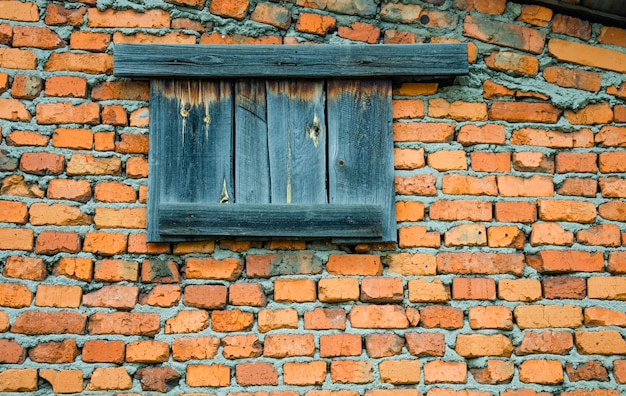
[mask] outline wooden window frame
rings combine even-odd
[[[402,78],[448,78],[468,73],[467,44],[379,45],[368,46],[354,45],[251,45],[171,45],[128,44],[115,46],[115,76],[151,79],[148,220],[148,241],[154,242],[241,237],[250,238],[328,238],[345,243],[376,242],[395,242],[397,238],[395,219],[395,194],[393,186],[393,149],[391,103],[391,81]],[[331,135],[333,156],[328,158],[329,198],[327,203],[301,202],[279,199],[270,203],[244,199],[228,204],[232,199],[225,177],[220,204],[212,194],[212,204],[201,197],[179,200],[164,199],[166,166],[162,158],[178,154],[165,126],[171,116],[170,99],[177,100],[171,93],[181,89],[185,84],[209,88],[216,92],[224,92],[224,102],[231,100],[228,86],[236,88],[229,116],[234,120],[235,109],[259,88],[281,86],[280,96],[299,80],[306,87],[312,79],[326,81],[326,95],[332,97],[325,106],[337,107],[326,120]],[[336,146],[347,147],[352,134],[345,131],[360,120],[360,141],[366,138],[364,148],[348,149],[356,160],[348,162],[356,176],[341,172],[344,165],[343,157],[337,157]],[[231,120],[224,120],[217,135],[231,151],[235,133]],[[367,123],[377,123],[375,143],[369,141]],[[373,175],[376,183],[362,186],[350,177],[363,179]],[[210,172],[209,179],[213,185],[221,185],[221,178]],[[245,128],[254,128],[254,121],[247,120]],[[185,108],[181,106],[182,118],[186,117]],[[354,190],[345,194],[345,185]],[[207,106],[205,121],[209,126]],[[370,164],[379,161],[378,169]],[[364,149],[365,155],[354,151]],[[367,165],[368,171],[358,171]]]

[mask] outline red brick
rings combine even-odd
[[[532,354],[554,354],[563,355],[568,354],[573,347],[573,335],[567,332],[560,332],[546,331],[540,332],[528,331],[530,332],[525,332],[521,342],[515,350],[515,354],[520,356]]]
[[[111,282],[118,282],[125,281],[136,282],[138,279],[139,264],[135,261],[112,259],[107,259],[103,260],[96,261],[95,268],[94,279],[98,281]]]
[[[612,200],[598,206],[600,216],[608,220],[622,221],[626,220],[626,203],[618,200]]]
[[[601,88],[602,77],[599,73],[563,67],[557,66],[548,66],[543,71],[543,76],[548,82],[567,88],[575,88],[594,92],[598,92]]]
[[[79,352],[75,340],[63,340],[65,341],[57,342],[40,343],[30,349],[28,354],[31,361],[41,363],[72,363],[79,354]]]
[[[139,81],[115,81],[111,82],[103,82],[92,89],[92,100],[122,100],[145,101],[149,101],[149,86],[147,83]]]
[[[37,281],[43,281],[48,275],[46,266],[42,259],[38,258],[34,258],[17,256],[9,256],[6,260],[2,274],[6,277]]]
[[[576,251],[543,250],[538,253],[539,264],[540,266],[539,270],[547,272],[598,272],[603,270],[604,266],[604,258],[602,252],[594,252],[590,253],[586,252]]]
[[[394,141],[399,142],[412,142],[435,143],[446,143],[452,141],[454,136],[455,124],[451,123],[439,123],[417,122],[394,122],[393,127]]]
[[[184,294],[183,303],[188,306],[205,309],[218,309],[226,307],[227,291],[226,286],[220,285],[190,285],[185,287]]]
[[[554,16],[552,23],[552,32],[558,34],[562,34],[578,38],[584,41],[588,41],[591,37],[592,32],[591,29],[591,24],[587,21],[570,16],[559,14]]]
[[[452,281],[452,299],[479,300],[477,299],[485,300],[495,300],[496,289],[494,280],[489,278],[454,278]]]
[[[621,245],[621,234],[620,229],[618,226],[611,224],[603,224],[601,225],[593,226],[587,229],[579,230],[576,235],[577,241],[582,244],[587,245],[595,245],[613,247],[617,247]]]
[[[464,36],[473,38],[493,44],[538,54],[542,53],[545,43],[545,33],[539,31],[535,29],[520,26],[513,24],[495,21],[489,17],[477,15],[475,16],[470,15],[465,18],[463,30]]]
[[[329,335],[324,335],[320,336],[320,345],[319,349],[320,357],[356,356],[361,355],[362,349],[362,343],[361,336],[354,334],[333,334]]]
[[[76,253],[80,251],[81,243],[80,237],[77,233],[69,232],[47,231],[42,231],[37,237],[35,250],[37,254],[53,255],[60,252],[71,253]]]
[[[506,0],[488,0],[484,1],[478,0],[455,0],[454,3],[455,7],[467,11],[477,11],[481,13],[488,14],[502,14],[506,7]]]
[[[607,268],[609,272],[614,273],[621,274],[626,273],[626,253],[614,251],[609,253],[608,264]]]
[[[614,71],[620,73],[626,72],[626,54],[616,51],[604,48],[596,47],[592,45],[577,43],[561,39],[553,38],[548,43],[548,50],[551,55],[559,61],[563,62],[567,62]]]
[[[324,383],[327,373],[326,362],[322,361],[313,361],[311,362],[298,363],[296,362],[288,362],[283,365],[284,379],[284,383],[288,385],[304,386],[311,385],[321,385]]]
[[[229,258],[221,260],[217,260],[210,258],[187,258],[185,261],[185,274],[187,279],[204,279],[227,280],[233,281],[239,278],[243,270],[243,261],[235,258]],[[248,270],[248,277],[250,274]]]
[[[180,379],[180,374],[175,370],[170,367],[146,367],[138,370],[135,374],[136,379],[140,380],[143,391],[149,391],[168,392],[168,382],[175,383]]]
[[[381,260],[379,256],[371,255],[357,255],[359,254],[343,255],[334,254],[329,256],[328,262],[326,266],[326,271],[333,275],[351,275],[374,276],[382,275],[382,271],[383,269]]]
[[[238,310],[230,310],[220,311],[216,310],[211,312],[212,329],[217,332],[230,332],[243,331],[251,328],[254,322],[254,315],[251,313]]]
[[[403,286],[401,278],[366,278],[362,280],[360,299],[363,302],[388,303],[401,302],[404,298]]]
[[[113,55],[105,54],[81,54],[69,52],[63,53],[53,53],[47,61],[43,70],[51,72],[58,71],[69,71],[86,73],[91,74],[112,74],[113,70]]]
[[[160,315],[152,313],[140,313],[114,312],[110,313],[98,312],[91,315],[89,319],[88,331],[90,335],[112,334],[131,335],[153,336],[159,332],[160,328]]]
[[[623,179],[615,177],[609,177],[605,178],[600,178],[599,183],[600,190],[602,197],[609,198],[626,198],[626,184]]]
[[[0,24],[0,44],[10,46],[12,41],[12,37],[13,33],[11,25],[3,23],[4,24]],[[1,91],[3,92],[8,89],[8,75],[3,72],[0,84],[2,87]]]
[[[146,158],[140,157],[130,157],[126,162],[126,176],[129,178],[146,178],[148,175],[148,162]]]
[[[567,276],[557,276],[555,277],[550,277],[542,279],[543,293],[545,299],[582,299],[586,297],[586,284],[585,279]]]
[[[73,32],[70,37],[70,48],[74,50],[84,50],[94,52],[105,52],[109,45],[111,40],[110,35],[106,33],[90,32],[78,31],[80,32]]]
[[[473,307],[468,310],[468,317],[471,329],[494,329],[511,330],[513,327],[513,321],[512,312],[509,308],[501,306],[476,306],[478,307]]]
[[[371,362],[367,361],[341,360],[336,360],[331,362],[330,367],[332,383],[343,383],[341,384],[349,383],[362,384],[369,383],[374,381],[373,372],[373,367]]]
[[[464,252],[442,252],[437,255],[437,263],[438,273],[467,274],[504,274],[508,273],[521,276],[524,269],[524,257],[520,254],[506,254],[475,252],[476,253]]]
[[[119,11],[112,9],[108,9],[101,11],[95,8],[88,9],[88,26],[92,28],[117,27],[122,28],[168,28],[170,25],[170,17],[168,12],[163,10],[148,10],[143,13],[139,13],[132,10],[123,10]]]
[[[401,306],[387,305],[379,306],[371,305],[353,306],[348,317],[353,328],[408,328],[408,319],[405,311]]]
[[[589,147],[593,147],[593,132],[588,129],[582,129],[576,132],[570,132],[566,133],[527,128],[523,128],[514,131],[511,136],[511,144],[516,145],[544,146],[550,148],[564,148]]]
[[[405,334],[407,349],[411,355],[420,357],[427,356],[444,356],[446,347],[444,334],[440,333],[414,333],[410,332]]]
[[[502,222],[512,222],[531,223],[536,221],[537,217],[537,212],[536,205],[531,202],[517,202],[510,201],[506,202],[496,202],[495,207],[495,216],[497,221]]]
[[[49,136],[45,136],[33,131],[14,131],[6,136],[6,141],[7,145],[12,146],[41,146],[39,147],[47,146],[49,140]]]
[[[571,196],[579,196],[588,197],[592,198],[596,196],[598,189],[598,185],[597,181],[592,179],[576,178],[566,178],[563,182],[561,186],[557,191],[558,195]]]
[[[444,201],[442,200],[432,203],[429,209],[430,219],[433,220],[454,221],[458,220],[481,221],[490,221],[492,217],[492,205],[488,202],[466,200]]]
[[[181,290],[179,286],[175,285],[156,285],[146,294],[142,294],[140,297],[139,304],[144,305],[158,306],[164,308],[175,306],[180,302]]]
[[[59,154],[47,153],[37,152],[39,153],[23,153],[20,159],[20,170],[24,172],[39,175],[57,175],[63,172],[64,166],[64,156]]]
[[[304,328],[314,330],[325,330],[332,329],[345,330],[346,326],[346,317],[345,310],[340,308],[316,308],[316,309],[304,313]]]
[[[536,223],[532,225],[532,229],[530,237],[530,242],[532,246],[551,245],[571,246],[574,240],[574,236],[572,232],[566,231],[557,223],[540,222],[542,223]]]
[[[47,4],[44,22],[48,25],[62,25],[79,26],[83,24],[83,19],[87,9],[86,7],[81,7],[68,9],[56,4]]]
[[[396,193],[401,195],[430,196],[436,195],[436,177],[431,174],[424,174],[420,175],[406,177],[396,176],[394,180],[395,188]]]
[[[87,102],[80,104],[74,106],[72,103],[66,102],[57,103],[39,104],[36,107],[36,112],[38,123],[43,124],[70,124],[74,123],[81,124],[90,124],[94,125],[100,123],[99,106],[97,103]]]
[[[228,298],[231,305],[254,306],[266,306],[267,301],[261,284],[245,283],[235,283],[230,285]]]
[[[0,339],[0,362],[4,364],[20,364],[24,362],[26,355],[26,350],[16,342],[6,339]]]
[[[365,344],[367,355],[371,358],[387,357],[401,354],[405,342],[403,338],[395,334],[370,334],[365,337]],[[354,348],[353,356],[357,356],[361,354],[361,341],[359,336],[358,338],[358,348]],[[327,337],[338,337],[336,336],[324,336]],[[408,341],[408,332],[407,334],[407,343]],[[416,335],[418,333],[410,333]]]
[[[50,29],[42,27],[20,26],[14,26],[13,31],[13,47],[33,47],[43,49],[54,49],[63,47],[67,45],[67,43],[61,39],[59,35]]]
[[[82,149],[91,150],[93,143],[93,134],[89,129],[59,128],[54,131],[52,139],[52,146],[57,147],[75,149]]]
[[[463,311],[457,308],[435,305],[431,305],[422,309],[420,313],[420,325],[426,328],[434,328],[455,329],[463,327]]]
[[[0,283],[0,306],[14,308],[20,308],[29,307],[33,298],[33,294],[26,285],[13,283]]]
[[[125,286],[109,285],[88,293],[83,296],[82,303],[84,306],[93,307],[98,307],[111,308],[119,310],[130,310],[134,308],[138,301],[139,289],[135,286]]]
[[[523,55],[511,52],[497,51],[484,58],[485,63],[488,67],[497,71],[506,72],[513,72],[520,75],[531,76],[535,76],[539,70],[539,66],[537,58],[530,56]],[[519,111],[516,107],[500,105],[494,110],[489,109],[489,119],[503,119],[509,121],[526,121],[518,118],[524,118],[523,111]],[[537,113],[536,117],[531,117],[527,121],[544,122],[546,121],[536,121],[537,118],[543,120],[547,118],[550,119],[554,116],[547,114],[540,116]],[[515,102],[494,102],[497,103],[509,103],[515,106]]]
[[[85,236],[83,246],[83,251],[99,254],[105,256],[112,256],[125,251],[127,246],[127,240],[125,235],[121,233],[95,232],[88,232]]]
[[[459,384],[467,382],[467,364],[464,362],[446,362],[438,360],[426,362],[423,367],[424,375],[424,380],[425,384],[446,383]]]
[[[22,202],[6,201],[0,200],[0,222],[6,222],[20,224],[25,224],[28,219],[28,208],[26,204]]]
[[[488,360],[484,369],[470,369],[471,372],[474,378],[478,383],[485,384],[492,384],[509,383],[513,378],[515,371],[515,365],[512,361],[494,360]]]
[[[14,77],[11,92],[11,96],[15,98],[24,99],[33,99],[39,96],[43,88],[43,83],[41,78],[36,76],[32,76],[24,75],[19,74]]]
[[[595,380],[600,381],[609,381],[608,370],[598,361],[589,361],[581,364],[577,364],[575,368],[573,364],[569,363],[566,364],[566,371],[569,381],[573,382],[582,381],[591,381]]]
[[[471,166],[472,170],[479,172],[488,172],[492,173],[497,172],[510,172],[510,163],[511,159],[509,153],[496,153],[476,152],[470,153]]]
[[[195,338],[176,338],[172,343],[172,356],[175,361],[202,360],[214,358],[217,354],[218,348],[220,344],[220,340],[215,337],[199,337]]]
[[[33,70],[37,67],[37,56],[32,50],[24,50],[13,48],[0,48],[0,67],[10,69]],[[2,101],[4,106],[12,101],[6,99]],[[30,116],[29,114],[26,120],[23,115],[21,120],[30,121]],[[6,2],[2,2],[0,6],[7,3]],[[20,3],[23,4],[30,4],[28,3]]]
[[[584,310],[584,320],[585,326],[611,326],[626,327],[626,312],[617,311],[604,308],[591,307]]]
[[[11,332],[19,334],[37,335],[50,334],[84,334],[86,321],[87,319],[86,315],[73,312],[57,311],[53,312],[37,311],[29,311],[20,314],[15,320],[11,328]]]

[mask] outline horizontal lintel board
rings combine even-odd
[[[367,78],[425,76],[441,77],[469,74],[467,43],[445,43],[441,44],[346,45],[177,45],[155,44],[117,44],[114,49],[114,75],[121,77],[148,78],[162,77],[169,78],[235,78],[256,77],[327,78],[356,77]]]

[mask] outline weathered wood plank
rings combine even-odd
[[[242,80],[235,83],[235,203],[270,203],[270,181],[266,97],[265,82],[261,80]]]
[[[395,206],[392,121],[391,106],[391,82],[387,80],[328,80],[328,102],[327,109],[329,136],[328,150],[329,200],[330,204],[374,204],[382,207],[383,219],[383,233],[382,240],[388,242],[396,241]],[[376,161],[372,161],[372,153],[376,153]]]
[[[154,115],[150,125],[151,152],[149,158],[149,217],[153,218],[159,204],[165,202],[231,202],[233,197],[233,189],[232,152],[233,148],[232,125],[233,115],[232,88],[230,82],[170,80],[168,81],[153,81],[151,91],[151,111]],[[158,225],[152,221],[148,224],[150,241],[160,241]]]
[[[267,121],[269,150],[271,189],[271,203],[327,203],[326,172],[326,139],[324,82],[316,80],[269,80],[267,84]]]
[[[381,237],[382,209],[376,205],[336,205],[294,204],[241,204],[227,205],[213,204],[180,204],[160,204],[159,209],[159,229],[163,235],[219,237],[223,236],[262,237],[298,237],[317,238],[340,237]]]
[[[468,74],[467,43],[451,43],[446,44],[374,45],[334,45],[312,46],[290,45],[168,45],[142,44],[117,44],[114,50],[114,75],[124,77],[156,77],[181,78],[282,77],[315,78],[332,77],[431,76],[448,76]]]

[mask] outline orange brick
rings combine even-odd
[[[105,256],[111,256],[125,251],[127,246],[127,239],[125,235],[121,233],[95,232],[88,232],[84,239],[83,250],[87,252],[96,253]]]
[[[436,177],[431,174],[424,174],[420,175],[406,177],[396,176],[394,180],[395,188],[396,193],[402,195],[429,196],[433,196],[436,195]]]
[[[399,274],[405,276],[411,276],[436,275],[436,263],[434,255],[418,253],[413,254],[409,253],[398,253],[396,254],[391,254],[386,257],[386,263],[389,267],[388,270],[389,274]]]
[[[492,217],[492,205],[488,202],[464,200],[442,201],[437,201],[430,205],[429,211],[431,220],[454,221],[458,220],[481,221],[490,221]]]
[[[457,246],[487,246],[487,234],[485,226],[482,224],[462,224],[449,229],[444,235],[444,243],[446,247]]]
[[[495,300],[496,289],[494,280],[490,278],[454,278],[452,281],[452,299],[458,299],[473,300],[477,299],[484,300]]]
[[[34,246],[34,234],[32,229],[3,228],[0,228],[0,250],[18,250],[31,251]]]
[[[114,144],[115,132],[97,132],[93,134],[94,144],[94,149],[97,151],[114,151]],[[127,160],[127,162],[127,168],[129,165]]]
[[[487,119],[487,105],[484,103],[474,103],[461,101],[449,102],[444,99],[439,98],[429,100],[428,105],[428,116],[435,118],[447,118],[459,121],[483,121]]]
[[[138,157],[130,157],[126,162],[126,176],[130,178],[146,178],[148,175],[148,162],[146,158]]]
[[[435,169],[440,171],[457,170],[467,170],[467,164],[466,155],[463,150],[449,151],[443,150],[428,154],[427,160],[428,166]]]
[[[536,205],[531,202],[514,202],[510,201],[508,202],[496,202],[495,207],[495,216],[497,221],[502,222],[512,222],[531,223],[537,220],[537,212]]]
[[[422,309],[420,313],[420,325],[426,328],[434,328],[455,329],[463,327],[463,311],[457,308],[435,305],[431,305]]]
[[[120,282],[125,281],[136,282],[138,279],[138,274],[139,264],[135,261],[112,259],[98,260],[95,262],[94,279],[98,281],[109,282]]]
[[[28,208],[26,204],[22,202],[8,201],[0,201],[0,222],[6,222],[20,224],[26,224],[28,217]]]
[[[589,298],[615,300],[626,300],[626,293],[624,293],[624,288],[626,285],[626,278],[620,277],[591,277],[587,279],[588,295]]]
[[[482,369],[470,369],[471,372],[474,378],[478,383],[485,384],[492,384],[507,383],[511,381],[515,372],[515,365],[512,361],[494,360],[487,360],[486,366]]]
[[[384,305],[380,306],[372,305],[364,305],[360,306],[353,306],[348,317],[353,328],[385,328],[389,329],[396,328],[408,328],[408,321],[406,313],[402,307],[393,305]]]
[[[185,287],[183,302],[185,305],[197,308],[212,310],[213,309],[221,309],[226,306],[227,298],[227,287],[223,285],[189,285]]]
[[[318,281],[318,297],[321,302],[332,303],[351,301],[357,301],[359,298],[359,283],[357,279],[351,278],[325,278]]]
[[[467,382],[467,366],[465,362],[446,362],[438,360],[426,362],[423,367],[424,375],[424,380],[425,384],[446,383],[459,384]]]
[[[70,37],[70,48],[74,50],[84,50],[94,52],[105,52],[109,45],[111,40],[110,35],[106,33],[78,31],[80,32],[73,32]]]
[[[534,383],[546,385],[555,385],[563,382],[563,368],[561,362],[553,360],[526,360],[519,365],[519,369],[520,381],[526,383]]]
[[[11,333],[33,335],[56,334],[84,334],[87,317],[85,314],[80,314],[75,312],[63,311],[38,311],[29,311],[21,313],[14,321],[11,329]]]
[[[31,47],[43,49],[55,49],[63,47],[67,45],[58,34],[48,28],[27,26],[14,26],[13,31],[13,47]]]
[[[333,383],[349,383],[362,384],[369,383],[374,381],[373,374],[373,367],[371,362],[367,361],[343,360],[335,360],[331,362],[330,368],[331,374],[331,379]]]
[[[537,305],[529,306],[519,305],[514,310],[514,315],[519,328],[521,329],[532,328],[544,328],[559,327],[576,328],[581,326],[583,321],[582,310],[580,307],[569,305],[558,306],[556,305]]]
[[[446,143],[452,141],[454,136],[455,124],[451,123],[406,122],[394,122],[393,127],[394,141],[399,142],[412,142],[435,143]]]
[[[402,280],[399,278],[366,278],[362,280],[360,300],[363,302],[388,303],[401,302],[404,298],[404,294]]]
[[[484,14],[501,14],[504,12],[506,7],[505,0],[489,0],[485,1],[477,0],[455,0],[454,3],[455,7],[467,11],[477,11]]]
[[[181,311],[175,316],[165,321],[165,334],[182,333],[197,333],[207,328],[209,324],[209,316],[206,310],[195,310],[191,311]]]
[[[449,301],[451,296],[449,286],[442,283],[441,280],[437,279],[430,281],[423,279],[408,280],[408,297],[410,302],[445,302]]]
[[[323,36],[335,29],[336,25],[336,19],[332,17],[310,13],[301,13],[298,18],[295,29],[300,32],[314,34],[318,35]]]
[[[132,310],[137,303],[139,292],[138,288],[134,286],[127,286],[107,285],[95,291],[88,293],[83,296],[82,303],[84,306],[93,307],[97,307],[112,308],[120,310]]]
[[[468,310],[468,317],[471,329],[492,329],[511,330],[513,327],[513,318],[511,308],[500,306],[476,306],[478,307],[473,307]]]
[[[152,364],[164,362],[168,360],[170,354],[169,351],[169,344],[163,341],[149,340],[140,340],[129,343],[126,347],[126,361],[130,363],[137,363]]]
[[[424,115],[424,100],[408,99],[403,99],[401,100],[392,100],[392,113],[393,119],[412,118],[422,118]]]
[[[122,208],[118,209],[112,208],[96,207],[95,210],[94,222],[99,229],[106,228],[121,228],[142,229],[146,228],[146,208]]]
[[[626,184],[623,179],[615,177],[609,177],[605,178],[600,178],[599,183],[600,190],[602,197],[609,198],[622,198],[626,197]]]
[[[407,170],[416,169],[424,167],[425,163],[424,158],[424,149],[422,148],[417,149],[407,148],[394,148],[394,167],[397,169]]]
[[[388,357],[400,354],[405,343],[403,338],[395,334],[370,334],[365,337],[365,345],[368,356],[372,358]],[[358,341],[359,345],[358,350],[360,351],[355,355],[360,355],[361,343],[360,336]],[[415,333],[408,333],[407,336],[408,339],[408,334],[419,335]],[[409,344],[409,351],[411,349]]]
[[[536,5],[522,5],[522,10],[520,16],[515,20],[522,22],[528,23],[537,26],[544,27],[548,25],[553,15],[553,11],[549,8]]]
[[[230,368],[222,364],[214,364],[212,365],[190,365],[186,367],[186,382],[189,387],[224,387],[230,385],[231,378]]]
[[[396,201],[396,219],[398,222],[407,221],[419,221],[424,219],[424,204],[420,202],[412,201]]]
[[[305,386],[312,385],[316,385],[318,386],[323,384],[326,378],[327,373],[326,362],[324,361],[313,361],[303,363],[291,362],[285,363],[283,366],[284,383],[288,385]]]
[[[101,182],[97,184],[94,190],[94,197],[96,201],[109,203],[118,202],[125,202],[132,203],[137,201],[137,194],[133,187],[129,185],[113,181],[115,182]]]
[[[437,93],[439,83],[425,83],[405,82],[398,87],[393,89],[393,95],[406,96],[410,96],[431,95]]]
[[[77,308],[80,306],[82,297],[82,289],[78,286],[46,285],[38,285],[35,301],[36,306],[44,307],[69,308]]]
[[[535,279],[503,279],[498,282],[498,298],[507,301],[523,301],[527,302],[540,300],[542,296],[541,282]]]
[[[543,293],[545,299],[583,299],[586,295],[586,283],[584,279],[568,276],[556,276],[554,277],[545,277],[542,279]]]
[[[57,71],[66,71],[81,72],[91,74],[112,74],[113,70],[113,55],[105,54],[81,54],[69,52],[63,53],[53,53],[47,61],[43,70],[52,72]]]
[[[233,281],[239,278],[243,270],[243,261],[235,258],[229,258],[221,260],[217,260],[212,258],[196,258],[190,257],[185,260],[185,274],[187,279],[205,279],[228,280]]]
[[[64,25],[77,26],[82,25],[87,8],[85,7],[81,7],[68,9],[56,4],[47,4],[44,22],[48,25]]]
[[[538,200],[539,214],[539,219],[546,221],[564,221],[582,223],[590,223],[596,220],[596,208],[594,204],[590,202],[559,200]]]
[[[532,354],[554,354],[563,355],[568,354],[573,347],[573,337],[570,333],[562,331],[558,332],[548,331],[539,332],[529,331],[524,333],[523,339],[519,345],[515,350],[515,354],[520,356]]]
[[[399,247],[431,247],[438,248],[441,244],[441,235],[437,232],[431,232],[427,231],[426,227],[420,226],[411,226],[407,227],[401,227],[399,230]]]
[[[485,63],[488,67],[497,71],[506,72],[513,72],[520,75],[529,76],[535,76],[539,70],[539,64],[537,58],[530,56],[522,55],[517,53],[504,51],[496,51],[484,58]],[[500,105],[497,112],[492,113],[491,108],[489,112],[489,119],[503,119],[508,120],[507,117],[516,118],[523,117],[521,113],[511,108],[501,109]],[[499,104],[504,102],[495,102]],[[515,102],[507,102],[512,104]]]
[[[618,252],[610,252],[609,255],[608,264],[607,268],[609,272],[614,273],[621,274],[626,273],[626,253],[622,252]]]
[[[496,83],[491,80],[486,80],[483,84],[483,97],[486,99],[498,98],[503,97],[515,97],[515,90],[510,89],[502,85]]]
[[[564,112],[564,116],[571,124],[578,125],[590,125],[611,123],[613,120],[613,112],[608,103],[600,103],[598,104],[591,104],[578,111],[567,110]]]
[[[269,3],[259,3],[255,8],[250,17],[250,19],[256,22],[268,24],[283,30],[289,29],[292,17],[291,11],[287,8]]]
[[[64,156],[59,154],[47,153],[37,152],[39,153],[28,153],[28,152],[21,155],[19,167],[21,171],[38,175],[56,175],[62,173],[64,168]]]
[[[26,285],[11,283],[0,283],[0,307],[20,308],[29,307],[33,298],[33,294]]]
[[[83,389],[83,374],[82,370],[62,370],[58,371],[56,370],[46,369],[39,372],[40,377],[47,381],[52,385],[52,389],[54,393],[80,393]]]
[[[476,152],[470,153],[471,169],[478,172],[488,172],[492,173],[499,172],[510,172],[510,164],[511,158],[509,153],[496,153]]]
[[[45,146],[48,144],[49,138],[36,132],[30,131],[14,131],[6,136],[6,141],[7,145],[14,146]]]
[[[574,236],[572,232],[566,231],[557,223],[542,223],[533,224],[530,238],[530,242],[532,246],[549,245],[562,245],[571,246],[574,240]]]
[[[380,28],[370,24],[356,21],[352,23],[350,27],[344,26],[340,26],[338,30],[338,36],[347,39],[355,41],[363,42],[371,44],[375,44],[378,42],[380,35]]]
[[[170,17],[168,12],[163,10],[148,10],[143,13],[139,13],[132,10],[123,10],[119,11],[112,9],[108,9],[101,11],[95,8],[88,9],[88,26],[92,28],[117,27],[124,28],[169,28],[170,24]]]
[[[371,255],[360,255],[356,254],[346,255],[341,255],[335,254],[329,256],[328,262],[325,269],[332,275],[356,275],[371,276],[382,275],[382,271],[383,269],[381,260],[379,256]]]
[[[24,50],[13,48],[0,48],[0,67],[10,69],[33,70],[37,67],[37,56],[32,50]],[[6,4],[6,2],[0,3],[0,4],[1,5]],[[31,3],[21,3],[24,4],[33,4]],[[3,101],[9,103],[11,102]]]
[[[89,319],[88,333],[92,335],[109,334],[134,335],[153,336],[160,331],[160,315],[152,313],[124,312],[112,312],[110,313],[100,312],[91,315]]]
[[[579,243],[586,245],[596,245],[613,247],[617,247],[621,245],[621,235],[620,228],[613,224],[603,224],[601,225],[593,226],[587,229],[579,230],[576,235],[576,238]]]
[[[591,327],[596,326],[611,326],[626,327],[626,312],[596,307],[591,307],[584,310],[584,320],[585,326]]]
[[[517,226],[493,226],[487,229],[487,238],[489,247],[509,247],[518,249],[522,249],[524,247],[526,240],[524,233]]]
[[[29,368],[23,369],[12,369],[8,368],[0,372],[0,391],[5,392],[33,392],[37,390],[38,373],[36,369]],[[21,3],[16,1],[7,1],[7,3]],[[4,10],[0,7],[0,16]],[[35,4],[33,3],[22,3],[25,4]]]
[[[390,383],[396,385],[410,385],[419,383],[421,374],[420,369],[421,364],[419,360],[389,360],[381,361],[378,366],[382,383]]]
[[[591,45],[572,42],[561,39],[553,38],[548,43],[548,50],[551,55],[561,62],[567,62],[609,70],[621,73],[626,72],[626,54],[605,48],[595,47]]]
[[[599,73],[563,67],[557,66],[549,66],[543,70],[543,76],[548,82],[567,88],[575,88],[595,92],[600,91],[602,78]]]
[[[271,334],[265,336],[263,356],[275,358],[280,358],[296,356],[313,356],[315,351],[314,338],[312,334]]]
[[[524,257],[520,254],[504,254],[480,252],[442,252],[437,255],[437,263],[438,273],[467,274],[501,274],[508,273],[521,276],[524,268]]]
[[[179,361],[210,359],[214,358],[217,354],[218,348],[220,344],[220,340],[215,337],[198,337],[196,338],[176,338],[172,343],[172,355],[174,360]]]
[[[92,280],[93,274],[93,261],[89,258],[83,258],[63,257],[58,262],[54,269],[54,275],[61,276],[88,282]]]
[[[274,300],[278,302],[296,302],[300,303],[305,302],[311,302],[316,300],[316,285],[315,281],[308,279],[281,279],[274,281]]]
[[[262,286],[260,284],[248,283],[235,283],[230,285],[228,299],[230,304],[234,305],[257,306],[265,306],[267,302]]]
[[[37,119],[40,124],[69,124],[73,123],[82,124],[97,124],[100,122],[99,109],[99,105],[92,102],[86,102],[75,106],[71,103],[67,102],[59,102],[61,103],[37,104],[36,109]]]
[[[144,305],[148,305],[166,308],[178,305],[181,295],[181,288],[177,285],[156,285],[146,294],[142,294],[140,297],[139,304]]]
[[[477,177],[454,174],[445,174],[442,178],[442,190],[444,194],[459,195],[465,195],[496,196],[498,193],[495,176]]]
[[[89,129],[58,128],[53,131],[52,144],[55,147],[75,149],[80,149],[91,150],[93,143],[93,134]]]
[[[459,334],[456,339],[455,352],[461,356],[467,358],[474,358],[488,356],[510,357],[513,351],[513,346],[511,340],[503,334],[486,335],[482,334]]]
[[[538,30],[513,24],[496,21],[488,17],[479,15],[473,16],[471,15],[465,18],[463,29],[463,35],[493,44],[538,54],[542,52],[545,44],[546,35]]]
[[[145,101],[149,101],[149,86],[146,82],[136,81],[114,81],[110,82],[103,82],[92,89],[92,100],[122,100]]]

